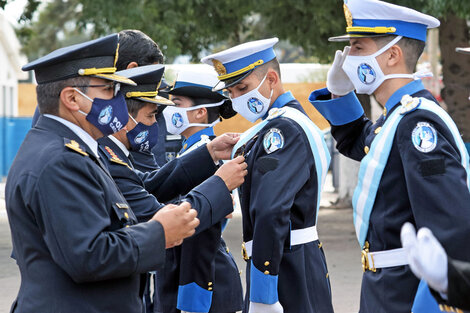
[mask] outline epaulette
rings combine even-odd
[[[78,143],[77,141],[68,139],[69,138],[64,138],[64,145],[68,148],[76,152],[85,156],[88,156],[88,154],[89,153],[85,152],[85,148]]]
[[[119,158],[116,154],[109,146],[105,146],[104,149],[104,150],[108,157],[110,161],[127,167],[132,170],[132,168],[125,162]]]
[[[268,115],[267,120],[272,120],[281,117],[286,112],[284,108],[274,108],[270,110],[269,111]]]
[[[417,110],[421,103],[421,98],[415,97],[413,97],[409,95],[404,95],[401,100],[401,103],[400,114],[404,115],[414,111]]]

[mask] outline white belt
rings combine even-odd
[[[292,230],[290,234],[290,245],[292,246],[299,245],[311,242],[318,240],[318,235],[317,230],[315,225],[311,227],[296,230]],[[244,258],[247,259],[252,256],[252,252],[253,240],[246,242],[242,245],[243,249],[242,253]]]
[[[407,265],[408,261],[404,248],[399,248],[395,249],[375,252],[368,252],[368,249],[362,250],[362,259],[363,271],[370,270],[374,272],[379,268],[383,268]]]

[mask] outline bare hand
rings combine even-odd
[[[247,174],[247,164],[243,156],[239,156],[232,160],[227,162],[223,165],[216,171],[215,175],[219,176],[225,183],[227,187],[230,191],[238,187],[244,182],[244,178]]]
[[[226,160],[230,159],[233,147],[238,141],[240,137],[240,133],[226,133],[217,137],[207,144],[207,148],[214,162],[221,160]]]
[[[166,248],[170,248],[175,246],[181,244],[183,239],[191,236],[195,233],[195,229],[200,223],[197,217],[197,210],[191,209],[191,205],[187,202],[183,202],[177,206],[173,204],[167,205],[158,211],[152,218],[152,220],[158,221],[163,227],[165,235]]]

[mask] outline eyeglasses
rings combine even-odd
[[[120,83],[113,83],[109,84],[104,84],[86,85],[75,85],[70,87],[81,88],[90,88],[88,87],[95,88],[104,87],[111,88],[113,89],[113,93],[115,97],[116,96],[120,89]]]

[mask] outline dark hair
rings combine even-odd
[[[140,66],[155,64],[162,64],[164,61],[164,56],[157,43],[154,42],[149,36],[138,30],[124,30],[119,33],[119,44],[118,59],[116,66],[118,71],[126,69],[131,62],[135,62]]]
[[[407,69],[410,73],[414,72],[419,59],[424,50],[425,46],[425,42],[420,40],[404,37],[398,41],[397,45],[402,49],[404,56],[405,62]],[[379,49],[383,47],[397,37],[394,35],[389,35],[387,36],[371,37],[376,43]]]
[[[207,123],[211,123],[219,119],[220,115],[221,107],[223,106],[219,106],[215,107],[207,107]],[[213,99],[189,97],[192,102],[193,106],[201,105],[204,104],[214,103],[219,102]]]
[[[268,71],[268,69],[272,69],[277,72],[278,75],[281,80],[281,78],[280,65],[277,59],[277,58],[272,59],[272,60],[265,63],[258,67],[254,70],[255,75],[257,76],[259,80],[262,80]]]
[[[150,102],[143,101],[136,99],[130,98],[126,98],[126,101],[129,114],[134,118],[137,116],[139,111],[150,103]]]
[[[47,114],[58,115],[59,111],[60,94],[62,90],[66,87],[71,86],[87,86],[90,81],[90,77],[77,77],[43,84],[37,85],[36,89],[38,106],[40,114]],[[86,93],[88,87],[78,87],[82,92]]]

